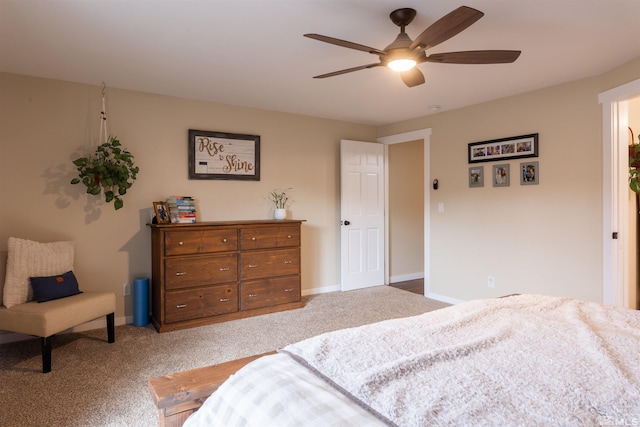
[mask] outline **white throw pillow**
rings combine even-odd
[[[3,302],[5,307],[9,308],[32,300],[32,291],[29,280],[30,277],[36,277],[57,275],[73,270],[75,242],[69,241],[46,243],[41,243],[29,240],[10,237],[8,241],[8,254],[3,295]]]

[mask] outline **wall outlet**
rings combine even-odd
[[[493,276],[489,276],[487,280],[487,286],[490,288],[495,288],[495,278]]]
[[[127,296],[131,295],[131,287],[129,283],[125,283],[124,285],[123,283],[123,296]]]

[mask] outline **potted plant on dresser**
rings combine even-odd
[[[293,188],[288,188],[284,190],[277,189],[272,191],[269,195],[270,199],[274,205],[274,219],[282,220],[286,218],[286,208],[288,204],[291,200],[289,194],[286,193]]]

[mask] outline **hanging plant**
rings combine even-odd
[[[98,146],[95,152],[87,157],[81,157],[73,161],[80,175],[71,180],[71,184],[84,184],[87,188],[87,194],[97,195],[104,193],[105,200],[108,204],[113,201],[115,210],[122,208],[124,204],[122,197],[133,184],[140,169],[134,165],[134,155],[122,148],[120,141],[115,136],[110,136],[106,142]]]

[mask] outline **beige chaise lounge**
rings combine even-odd
[[[0,293],[3,297],[0,301],[0,330],[41,337],[42,349],[42,373],[51,372],[52,337],[56,334],[106,315],[109,344],[115,342],[114,321],[116,298],[114,292],[81,292],[74,274],[73,275],[75,242],[71,241],[63,241],[44,243],[9,236],[7,253],[0,253]],[[33,280],[37,281],[37,296]]]
[[[7,308],[0,305],[0,330],[36,336],[41,337],[42,345],[42,373],[51,372],[52,339],[55,334],[106,315],[108,342],[115,343],[114,315],[116,304],[115,294],[111,292],[85,292],[80,294],[41,303],[33,301]]]

